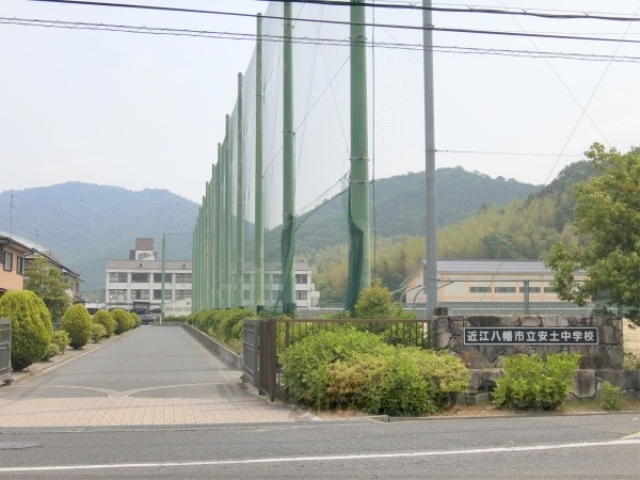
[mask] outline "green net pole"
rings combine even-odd
[[[348,210],[350,238],[348,288],[346,308],[353,312],[360,291],[371,284],[370,249],[369,205],[368,125],[367,106],[367,70],[365,12],[363,0],[354,0],[350,10],[351,18],[351,59],[350,64],[351,82],[351,166]]]
[[[282,258],[282,287],[283,311],[287,314],[293,314],[295,310],[295,277],[294,267],[295,249],[294,226],[295,200],[295,181],[294,148],[295,143],[293,119],[293,80],[292,13],[291,2],[284,2],[284,9],[283,90],[283,202]]]
[[[254,299],[258,314],[265,306],[264,284],[264,227],[263,223],[264,215],[263,192],[263,99],[262,60],[262,16],[258,13],[257,22],[256,68],[256,100],[255,149],[255,255],[254,282]]]
[[[243,307],[244,301],[244,209],[243,204],[244,200],[243,183],[244,157],[243,144],[243,118],[242,111],[243,105],[242,90],[243,78],[241,73],[238,73],[237,123],[237,187],[236,240],[236,299],[235,306]]]

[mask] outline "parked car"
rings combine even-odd
[[[154,318],[152,315],[148,314],[142,314],[138,317],[140,318],[140,323],[143,324],[147,324],[154,323]]]

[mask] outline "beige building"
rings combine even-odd
[[[485,312],[489,311],[498,312],[560,313],[571,310],[576,311],[580,309],[574,303],[561,301],[551,287],[554,272],[544,266],[544,262],[537,260],[438,260],[438,306],[447,307],[451,313]],[[426,302],[426,294],[423,285],[423,274],[426,264],[426,260],[420,260],[401,285],[402,301],[408,306],[424,306]],[[586,274],[577,273],[576,278],[586,278]],[[584,307],[589,311],[592,306]]]

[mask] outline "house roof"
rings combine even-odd
[[[503,274],[522,274],[533,275],[550,274],[554,272],[545,266],[543,260],[505,260],[483,259],[478,260],[464,259],[443,259],[438,261],[438,275],[455,274],[465,273],[472,274],[484,274],[488,275]],[[425,259],[419,261],[402,283],[400,287],[404,287],[418,272],[422,272],[426,265]]]

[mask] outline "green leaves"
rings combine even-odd
[[[558,354],[550,354],[544,360],[536,355],[518,355],[506,358],[504,365],[505,376],[497,382],[497,386],[493,393],[494,401],[500,406],[505,408],[554,410],[563,404],[566,396],[572,388],[580,357],[578,353],[562,353]]]
[[[556,271],[553,287],[563,299],[583,304],[606,296],[606,304],[626,307],[625,316],[640,325],[640,149],[634,149],[624,155],[614,149],[607,152],[602,145],[594,144],[587,154],[599,175],[575,187],[576,206],[576,223],[579,233],[590,236],[590,243],[583,248],[569,247],[559,244],[553,247],[546,259],[547,265]],[[584,282],[577,282],[573,274],[579,270],[586,270],[588,277]]]

